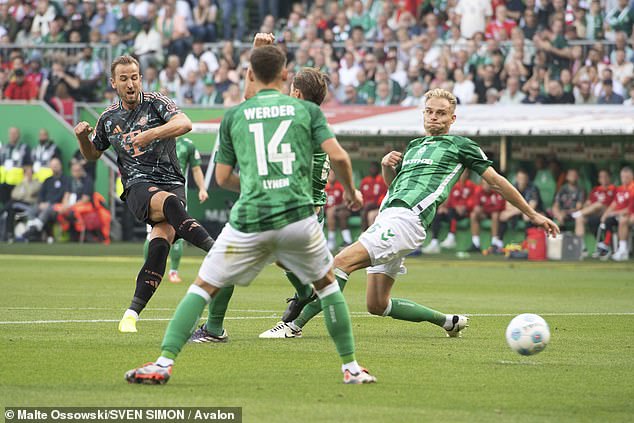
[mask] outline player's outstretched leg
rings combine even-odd
[[[413,322],[429,322],[444,328],[448,337],[459,337],[462,330],[468,327],[468,317],[460,315],[445,314],[419,304],[407,299],[391,298],[390,293],[395,280],[395,275],[400,265],[400,259],[395,262],[384,265],[371,267],[368,271],[367,302],[368,311],[372,314],[382,316],[388,316],[398,320],[403,320]]]
[[[195,219],[189,216],[183,204],[179,198],[173,195],[165,197],[162,210],[166,220],[174,229],[179,237],[189,242],[199,248],[207,252],[210,250],[214,242],[208,233],[200,223]]]
[[[207,291],[197,284],[192,284],[188,290],[187,294],[179,304],[167,328],[161,347],[162,350],[161,355],[155,363],[148,363],[143,366],[126,372],[125,379],[130,383],[157,384],[163,384],[167,382],[171,375],[171,371],[174,361],[189,338],[200,317],[205,306],[211,301],[211,297]]]
[[[259,337],[265,339],[281,339],[298,338],[302,337],[302,329],[310,320],[322,311],[322,306],[318,297],[312,301],[306,304],[300,312],[298,317],[292,320],[284,320],[284,315],[282,321],[278,323],[272,328],[260,334]],[[335,276],[341,291],[345,288],[349,276],[340,269],[335,269]]]
[[[357,384],[372,383],[376,382],[376,378],[358,364],[355,357],[355,347],[349,311],[347,304],[338,284],[333,281],[317,291],[324,313],[324,319],[328,331],[335,344],[342,361],[342,371],[344,375],[344,383],[349,384]]]
[[[173,283],[178,283],[183,282],[179,275],[178,271],[183,252],[183,246],[184,242],[183,239],[177,239],[172,246],[170,254],[170,268],[168,276],[169,276],[169,281]]]
[[[165,272],[166,261],[170,248],[170,242],[166,239],[161,237],[157,237],[149,240],[147,258],[137,277],[135,292],[129,308],[125,313],[118,327],[120,332],[137,332],[136,325],[139,315],[153,295],[160,284]]]
[[[197,343],[227,343],[229,338],[223,324],[228,305],[234,291],[234,286],[228,286],[220,289],[209,304],[208,309],[208,317],[206,322],[202,324],[199,328],[195,330],[190,339],[190,342]]]

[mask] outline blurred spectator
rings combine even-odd
[[[8,84],[4,92],[4,98],[8,100],[33,100],[37,98],[38,94],[38,89],[34,83],[25,79],[25,73],[23,69],[16,69],[14,72],[14,80]]]
[[[566,223],[574,221],[574,219],[571,215],[582,208],[585,200],[585,194],[583,190],[579,185],[579,175],[577,169],[569,169],[566,174],[566,182],[557,192],[553,203],[551,216],[563,227]]]
[[[50,139],[48,131],[43,128],[39,130],[38,143],[31,151],[31,161],[33,169],[34,177],[41,182],[50,176],[50,168],[47,168],[52,158],[56,158],[61,160],[61,149]]]
[[[514,186],[519,191],[526,202],[537,211],[542,211],[542,204],[539,190],[531,182],[527,171],[523,169],[517,170]],[[499,240],[504,240],[504,236],[509,225],[515,227],[520,218],[525,222],[530,225],[530,222],[526,216],[518,209],[509,202],[506,202],[505,208],[500,214]]]
[[[105,1],[101,0],[96,0],[96,9],[97,11],[90,21],[90,26],[92,30],[99,30],[101,41],[106,42],[108,38],[108,34],[117,30],[117,20],[113,13],[108,11]]]
[[[193,18],[194,24],[190,27],[190,31],[193,36],[195,41],[212,42],[216,41],[217,33],[216,23],[217,13],[217,7],[215,3],[210,0],[199,0],[197,5],[193,10]],[[265,1],[261,1],[260,4],[267,2]]]
[[[129,53],[130,48],[126,44],[122,42],[120,35],[116,32],[111,32],[108,36],[108,43],[111,49],[113,59],[118,57]]]
[[[246,31],[245,12],[246,0],[222,0],[222,4],[224,33],[224,40],[242,40]],[[232,23],[232,18],[235,11],[235,15],[237,26],[234,38]]]
[[[0,221],[5,222],[0,227],[4,226],[4,230],[0,232],[0,241],[13,241],[13,232],[16,214],[21,213],[26,213],[36,204],[41,187],[41,183],[33,178],[33,171],[31,166],[24,166],[24,178],[11,192],[11,198],[0,212]]]
[[[224,98],[223,103],[224,107],[232,107],[241,103],[243,100],[242,94],[238,85],[232,83],[223,95]]]
[[[31,160],[30,149],[26,143],[22,143],[20,139],[20,130],[16,127],[10,127],[8,131],[8,142],[0,145],[0,174],[2,179],[0,181],[0,203],[6,203],[14,186],[18,185],[22,178],[23,172],[23,167],[31,165]]]
[[[149,14],[149,10],[152,4],[146,0],[135,0],[129,6],[130,10],[130,14],[135,17],[141,22],[147,20]]]
[[[345,105],[356,105],[365,104],[362,99],[359,98],[356,91],[355,87],[353,85],[349,85],[345,87],[344,94],[344,99],[341,103]]]
[[[477,96],[477,103],[482,104],[486,104],[486,93],[489,88],[494,88],[498,91],[502,89],[502,85],[498,75],[496,75],[493,65],[488,64],[484,66],[483,74],[481,78],[478,78],[475,83],[475,92]]]
[[[172,55],[167,58],[167,65],[159,74],[159,79],[162,93],[175,101],[179,104],[182,104],[181,92],[182,78],[178,71],[180,64],[179,57],[176,55]]]
[[[634,63],[626,61],[626,55],[625,50],[621,49],[614,50],[615,60],[611,63],[611,68],[613,72],[613,78],[618,81],[619,81],[622,86],[628,86],[630,82],[634,76]]]
[[[520,83],[518,77],[509,77],[507,80],[506,87],[501,93],[499,102],[502,104],[521,104],[525,96],[520,90]]]
[[[586,34],[585,38],[589,40],[595,40],[603,38],[604,30],[604,21],[603,14],[601,10],[601,4],[599,0],[592,0],[590,5],[590,9],[588,13],[586,13],[585,17],[586,23],[585,21]]]
[[[624,103],[624,99],[621,95],[617,94],[613,91],[613,80],[609,79],[604,80],[602,85],[603,87],[603,93],[598,100],[598,104],[615,105],[619,105]]]
[[[634,23],[634,11],[631,7],[628,0],[618,0],[618,5],[613,10],[609,11],[606,18],[606,22],[609,28],[614,32],[621,31],[625,32],[629,37],[632,33],[632,27]]]
[[[601,216],[599,227],[597,233],[597,243],[596,250],[592,257],[607,258],[610,256],[610,252],[615,250],[606,236],[609,231],[614,239],[618,229],[620,220],[628,217],[630,204],[634,196],[634,173],[630,167],[626,166],[621,169],[620,174],[621,185],[616,190],[613,200]],[[617,251],[627,251],[627,239],[623,239],[619,238]],[[624,254],[620,253],[619,256]]]
[[[130,13],[130,3],[126,2],[122,2],[120,5],[120,11],[121,15],[117,21],[116,26],[116,31],[119,35],[122,42],[128,46],[132,46],[137,35],[141,28],[141,24],[138,18]]]
[[[593,188],[588,198],[581,209],[571,214],[571,216],[575,221],[575,235],[580,237],[584,245],[583,249],[585,250],[585,243],[584,239],[586,222],[592,234],[596,233],[601,216],[614,199],[616,188],[611,182],[611,176],[609,171],[605,169],[600,169],[598,175],[598,180],[599,184]]]
[[[481,185],[476,190],[474,207],[470,214],[472,241],[470,251],[480,251],[482,246],[480,241],[480,222],[487,217],[491,220],[491,244],[489,252],[495,253],[500,252],[504,245],[498,235],[499,231],[499,218],[500,214],[505,208],[506,203],[503,197],[498,193],[492,190],[490,185],[482,178]]]
[[[74,126],[74,112],[75,102],[69,91],[68,85],[61,83],[63,84],[58,84],[55,90],[54,96],[50,99],[50,103],[54,109],[69,125]]]
[[[80,80],[67,72],[60,61],[53,61],[48,77],[42,82],[41,92],[43,93],[43,99],[48,102],[56,95],[58,86],[65,85],[70,93],[72,93],[80,87]]]
[[[0,4],[0,38],[3,36],[2,31],[4,31],[4,34],[8,37],[9,41],[13,42],[16,36],[19,29],[19,23],[15,18],[9,11],[9,4],[5,2]]]
[[[146,69],[151,66],[158,66],[162,64],[163,60],[163,55],[161,35],[153,26],[151,21],[147,20],[142,22],[141,29],[134,39],[134,45],[133,49],[135,56],[139,59],[141,70]]]
[[[93,201],[93,181],[86,174],[81,164],[76,162],[71,165],[71,170],[70,189],[68,199],[57,211],[57,219],[60,223],[62,231],[66,232],[70,232],[70,239],[74,241],[79,240],[81,233],[86,229],[85,218],[89,213],[94,212]]]
[[[512,29],[517,25],[515,21],[507,17],[507,10],[506,6],[501,4],[495,8],[495,18],[486,25],[485,35],[487,39],[493,39],[501,41],[510,39]]]
[[[212,78],[205,78],[204,83],[204,90],[202,95],[199,100],[199,104],[206,106],[218,106],[223,104],[224,100],[222,94],[217,92],[215,88],[215,84]]]
[[[49,71],[42,69],[41,60],[39,56],[36,56],[31,58],[24,70],[25,70],[26,74],[25,80],[30,82],[37,88],[38,92],[38,98],[41,98],[40,91],[43,81],[45,77]]]
[[[401,106],[412,107],[420,107],[424,106],[424,101],[425,87],[421,82],[417,81],[412,84],[412,90],[411,94],[406,97],[401,103]]]
[[[155,92],[160,91],[161,86],[158,77],[158,72],[155,66],[149,66],[143,69],[142,76],[143,74],[142,83],[142,87],[143,91],[150,92]]]
[[[70,29],[66,33],[66,37],[69,42],[78,42],[76,41],[71,40],[71,34],[74,32],[78,33],[80,37],[78,41],[79,42],[88,42],[89,38],[90,28],[85,22],[81,14],[76,13],[71,16],[70,25]]]
[[[574,104],[574,98],[573,94],[568,92],[564,92],[561,82],[556,80],[552,80],[548,82],[547,95],[542,104]]]
[[[198,71],[189,71],[186,78],[184,84],[180,88],[181,92],[179,97],[182,98],[183,104],[191,105],[200,103],[200,98],[202,97],[203,91],[204,86],[198,75]]]
[[[586,104],[597,104],[597,99],[592,92],[591,85],[589,81],[581,81],[578,85],[574,90],[574,94],[575,104],[583,105]]]
[[[540,93],[540,89],[539,84],[537,81],[532,80],[527,83],[527,90],[528,92],[525,98],[520,102],[523,104],[540,104],[544,102],[544,99]]]
[[[189,38],[190,34],[187,26],[186,17],[176,12],[174,2],[168,0],[165,4],[162,10],[162,15],[156,20],[156,26],[161,36],[162,42],[162,46],[167,49],[167,55],[177,55],[182,63],[183,62],[189,50]]]
[[[67,38],[65,33],[63,30],[63,26],[66,19],[62,16],[56,16],[53,20],[49,22],[49,29],[47,33],[41,37],[42,43],[49,44],[58,44],[67,42]]]
[[[182,75],[187,75],[188,73],[193,71],[198,72],[200,69],[200,61],[204,62],[207,66],[207,72],[214,74],[219,66],[219,64],[215,54],[211,51],[204,49],[204,44],[199,39],[193,42],[191,51],[187,56],[180,71]]]
[[[377,162],[371,162],[369,166],[369,175],[364,177],[361,181],[360,186],[360,190],[363,196],[363,205],[361,211],[361,230],[364,231],[373,224],[378,214],[380,205],[387,192],[387,186],[381,174],[381,165]]]
[[[477,98],[475,94],[475,86],[473,82],[469,79],[465,78],[464,70],[460,68],[456,68],[454,71],[454,75],[455,83],[453,89],[453,93],[458,99],[461,104],[472,104],[476,102]]]
[[[478,32],[484,33],[485,31],[487,20],[492,16],[493,12],[491,6],[491,2],[488,0],[458,0],[455,12],[459,17],[460,21],[460,29],[463,36],[470,39]]]
[[[630,89],[629,94],[629,98],[626,100],[625,100],[623,104],[629,106],[634,106],[634,87],[633,85]]]
[[[71,190],[71,183],[70,178],[63,174],[61,161],[57,158],[53,158],[49,165],[54,174],[44,182],[38,196],[38,204],[29,211],[29,219],[27,223],[27,231],[24,236],[30,240],[41,240],[43,235],[47,235],[47,242],[51,243],[54,241],[52,235],[52,226],[55,221],[58,211],[68,204]]]
[[[343,197],[344,189],[340,182],[336,181],[336,176],[333,170],[330,170],[327,183],[325,190],[327,197],[327,202],[325,206],[326,210],[326,221],[328,232],[328,246],[331,251],[335,251],[337,247],[336,238],[336,228],[338,226],[342,236],[344,246],[352,243],[352,236],[348,226],[348,219],[350,215],[350,211],[345,206],[343,202]]]
[[[37,0],[35,4],[35,13],[32,24],[30,29],[31,33],[34,37],[42,37],[48,34],[49,30],[49,23],[54,20],[55,16],[55,10],[54,5],[50,4],[48,0]]]
[[[88,46],[83,48],[80,61],[77,64],[75,68],[75,74],[79,79],[79,84],[78,95],[81,100],[89,102],[93,102],[97,100],[97,90],[100,84],[103,71],[101,62],[94,57],[92,47]]]

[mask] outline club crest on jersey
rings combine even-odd
[[[137,121],[137,125],[140,126],[145,126],[148,122],[148,118],[147,116],[143,116]]]

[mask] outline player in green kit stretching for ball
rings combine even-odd
[[[204,177],[201,167],[201,156],[190,138],[178,138],[176,144],[176,154],[182,173],[186,180],[185,187],[187,186],[187,177],[190,169],[191,169],[194,181],[198,189],[198,198],[201,204],[208,199],[208,194],[205,186]],[[168,275],[169,281],[173,283],[179,283],[182,281],[178,273],[178,271],[183,252],[184,239],[179,239],[174,242],[170,251],[170,269]],[[147,257],[151,228],[148,224],[148,236],[144,245],[144,257],[147,261]]]
[[[190,341],[196,343],[222,343],[227,342],[229,338],[226,330],[223,326],[225,315],[235,287],[231,286],[222,289],[209,305],[208,319],[193,333]],[[291,84],[290,95],[319,105],[323,102],[328,92],[328,80],[326,75],[313,68],[303,68],[295,76]],[[322,227],[325,219],[324,206],[326,202],[325,188],[330,168],[330,162],[327,155],[321,151],[313,152],[312,195],[318,221]],[[284,269],[286,276],[296,290],[294,297],[288,299],[288,306],[282,317],[283,321],[292,321],[298,316],[304,306],[315,299],[316,295],[310,285],[304,285],[297,276],[287,269]],[[254,40],[254,47],[273,44],[274,38],[272,34],[257,33]],[[246,85],[245,98],[247,99],[255,95]]]
[[[511,184],[491,167],[491,162],[476,143],[467,138],[448,134],[451,126],[455,121],[456,97],[444,89],[434,89],[425,94],[424,123],[426,136],[410,141],[404,153],[393,151],[382,158],[382,174],[389,189],[375,223],[360,236],[359,240],[339,253],[335,259],[335,274],[341,288],[346,286],[350,272],[367,267],[367,308],[370,314],[413,322],[429,322],[443,328],[449,337],[458,337],[468,323],[468,318],[462,315],[444,314],[409,300],[391,297],[391,290],[405,257],[424,243],[427,229],[433,220],[437,208],[447,197],[452,187],[465,169],[475,170],[497,192],[527,215],[533,224],[543,228],[552,236],[560,231],[556,224],[534,210]],[[291,338],[301,336],[303,326],[321,311],[318,300],[305,307],[298,318],[291,322],[282,322],[260,336],[268,338]]]
[[[220,186],[241,193],[232,210],[230,219],[203,262],[198,276],[177,308],[164,337],[161,354],[158,360],[127,372],[124,376],[129,383],[163,384],[169,380],[174,361],[191,335],[204,308],[223,287],[236,284],[248,285],[268,263],[276,259],[307,285],[312,283],[325,310],[325,324],[341,358],[344,382],[349,384],[372,383],[377,380],[358,364],[355,357],[354,341],[348,307],[333,274],[332,259],[316,217],[311,193],[312,153],[320,149],[328,154],[332,166],[344,186],[344,199],[350,207],[361,207],[362,199],[360,192],[354,188],[350,158],[333,136],[320,109],[315,104],[283,95],[280,91],[287,77],[285,54],[273,45],[253,49],[246,77],[254,84],[255,96],[226,112],[220,127],[219,151],[216,157],[216,179]],[[240,166],[240,177],[232,173],[235,166]]]

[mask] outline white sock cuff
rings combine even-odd
[[[340,288],[337,282],[328,285],[324,288],[321,290],[317,290],[317,296],[321,299],[340,291]]]
[[[348,274],[339,268],[335,268],[334,272],[335,276],[343,279],[347,281],[349,278],[349,274]]]
[[[203,298],[207,304],[209,304],[211,300],[211,296],[202,288],[194,284],[192,284],[188,289],[187,293],[189,294],[190,293],[195,294]]]
[[[390,299],[386,308],[382,314],[383,318],[384,317],[390,316],[389,315],[392,309],[392,300]]]

